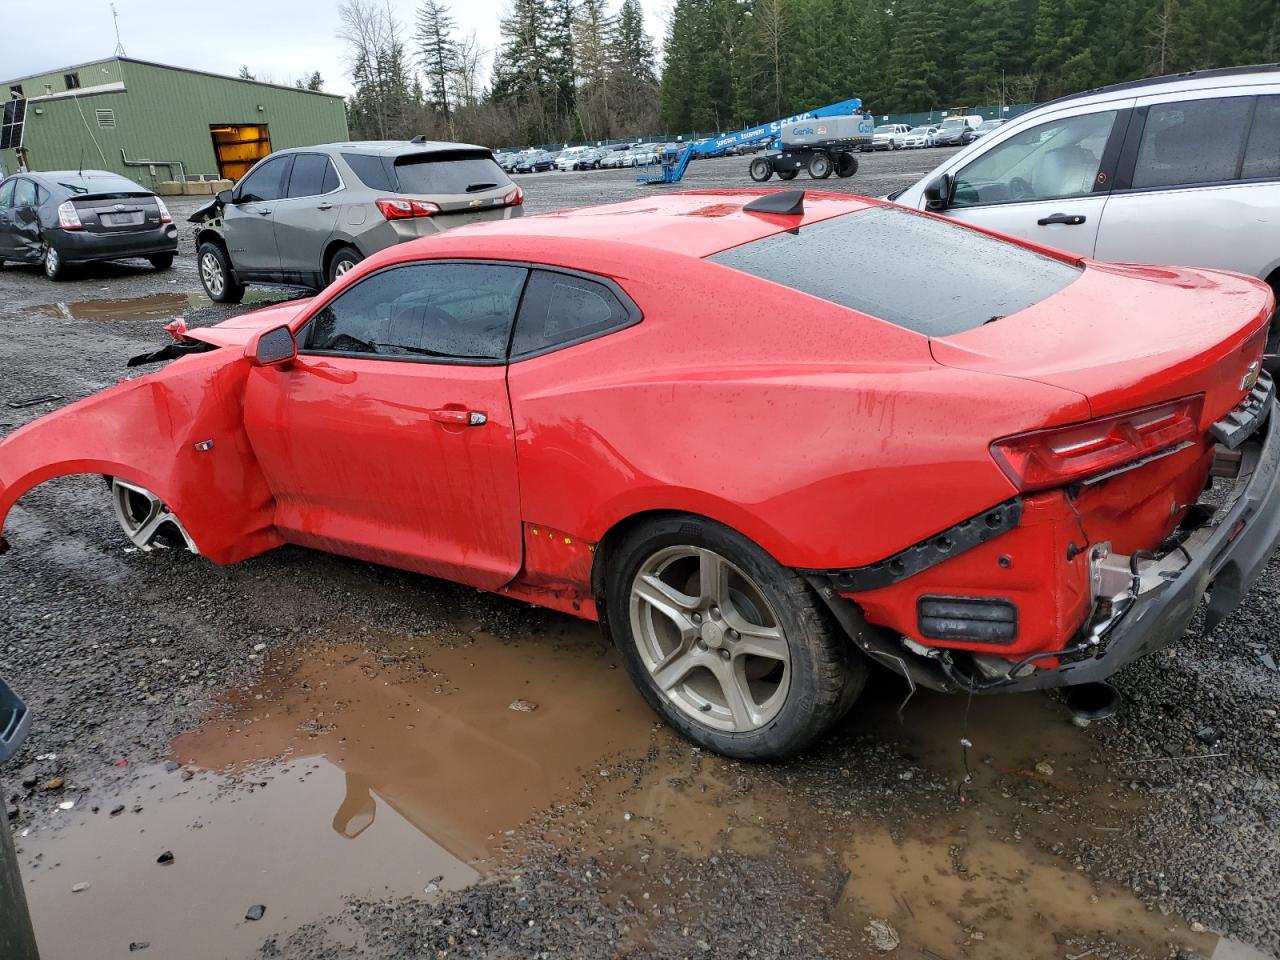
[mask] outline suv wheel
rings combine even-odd
[[[326,275],[328,283],[332,283],[359,263],[363,258],[359,251],[349,246],[342,246],[335,251],[330,258]]]
[[[233,279],[231,268],[226,252],[220,244],[210,241],[205,241],[198,246],[197,259],[201,283],[206,295],[213,301],[219,303],[239,303],[243,298],[245,287]]]
[[[149,261],[154,268],[161,271],[171,269],[175,256],[172,252],[148,257]]]
[[[628,672],[652,707],[685,736],[726,756],[767,761],[792,755],[820,737],[852,704],[866,682],[868,667],[803,578],[782,566],[750,540],[724,526],[702,518],[674,516],[645,525],[627,535],[608,559],[605,610],[607,627],[624,658]]]

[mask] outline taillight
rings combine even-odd
[[[160,222],[163,224],[172,223],[172,218],[166,205],[162,199],[158,196],[155,198],[159,209],[160,217]]]
[[[386,220],[401,220],[432,216],[440,212],[441,208],[433,202],[416,200],[404,198],[383,198],[375,201],[376,205]]]
[[[1199,427],[1203,394],[1065,427],[1046,429],[1004,438],[991,444],[991,454],[1004,473],[1019,490],[1025,492],[1057,487],[1098,477],[1128,466],[1135,466],[1157,454],[1171,452],[1197,440],[1202,432]]]
[[[524,199],[524,194],[522,188],[516,186],[503,197],[504,205],[508,206],[521,205]]]
[[[82,224],[72,201],[68,200],[59,205],[57,210],[60,227],[65,230],[77,230],[82,229]]]

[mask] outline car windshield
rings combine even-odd
[[[711,261],[881,319],[928,336],[947,336],[971,329],[1028,308],[1065,288],[1082,273],[1079,268],[1020,246],[953,223],[900,209],[873,207],[744,244],[708,257]]]
[[[920,134],[928,133],[930,128],[927,126],[919,126],[912,128],[911,133],[922,133]]]
[[[950,119],[944,121],[941,125],[940,129],[946,130],[953,129],[963,126],[963,121],[956,119]]]
[[[875,133],[891,133],[895,130],[893,125],[882,125],[875,128]]]
[[[985,121],[980,125],[980,129],[991,129],[1000,125],[1002,121],[996,120],[991,120]]]
[[[445,151],[400,157],[395,162],[399,191],[408,194],[462,194],[501,187],[510,184],[510,180],[488,153],[481,151]]]

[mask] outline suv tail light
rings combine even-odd
[[[159,209],[160,217],[160,223],[165,224],[172,223],[172,217],[164,201],[158,196],[155,198]]]
[[[1021,491],[1026,492],[1062,486],[1137,466],[1157,455],[1181,449],[1199,438],[1203,394],[1069,426],[1036,431],[1001,439],[990,445],[991,454],[1011,482]]]
[[[421,217],[429,217],[441,212],[441,208],[436,203],[404,198],[382,198],[375,201],[377,207],[387,221],[410,219]]]
[[[521,205],[524,199],[524,194],[522,188],[516,186],[503,197],[504,205],[508,206]]]
[[[72,201],[68,200],[59,205],[57,210],[60,227],[65,230],[78,230],[84,228]]]

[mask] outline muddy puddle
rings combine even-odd
[[[211,306],[213,302],[201,294],[161,293],[137,298],[106,298],[38,305],[30,309],[37,315],[68,320],[78,320],[95,322],[114,321],[167,321],[183,316],[187,310]],[[270,303],[289,298],[277,291],[250,290],[245,294],[244,303],[250,305]]]
[[[551,852],[604,865],[610,902],[640,917],[630,946],[662,956],[670,952],[657,935],[719,897],[760,897],[810,924],[826,956],[873,957],[894,940],[893,956],[918,958],[1165,957],[1178,951],[1244,957],[1181,918],[1145,908],[1130,891],[1094,883],[1071,860],[1072,839],[1119,842],[1135,802],[1114,765],[1058,705],[1039,695],[965,700],[920,694],[899,714],[900,693],[888,686],[865,697],[829,743],[788,765],[748,766],[693,749],[658,724],[593,626],[551,619],[545,631],[510,643],[468,626],[416,637],[357,632],[358,643],[300,645],[266,653],[260,683],[225,694],[215,717],[173,742],[171,766],[143,769],[119,797],[82,799],[53,826],[17,838],[44,960],[83,957],[86,931],[112,956],[145,941],[151,957],[250,957],[265,938],[339,913],[345,897],[439,897]],[[760,889],[737,889],[744,872],[760,878]],[[267,908],[256,923],[243,918],[254,903]]]

